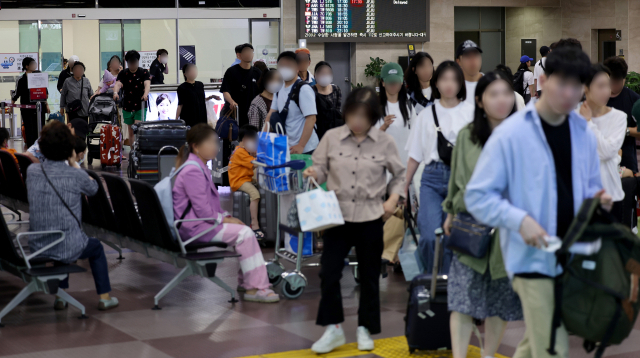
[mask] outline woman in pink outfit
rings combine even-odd
[[[176,164],[176,169],[188,161],[196,162],[199,166],[191,165],[185,166],[176,176],[173,193],[174,216],[176,220],[182,218],[187,219],[210,218],[210,220],[190,222],[184,222],[179,229],[180,237],[186,240],[214,226],[216,227],[196,241],[205,242],[217,241],[226,243],[235,247],[236,252],[240,254],[239,286],[246,290],[243,300],[268,303],[279,301],[279,296],[269,288],[269,282],[264,259],[254,232],[242,222],[221,209],[219,194],[212,180],[210,172],[205,163],[215,158],[219,149],[219,138],[214,129],[206,124],[197,124],[187,133],[187,142],[180,150]]]

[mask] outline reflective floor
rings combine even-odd
[[[89,319],[78,319],[79,311],[71,307],[63,311],[53,311],[53,297],[39,293],[33,295],[3,319],[4,328],[0,328],[0,356],[20,358],[113,358],[117,357],[176,358],[286,357],[291,358],[315,356],[307,350],[322,333],[324,328],[314,325],[320,297],[318,268],[309,268],[303,271],[309,281],[309,286],[297,300],[288,300],[281,295],[282,302],[274,304],[263,304],[247,302],[228,303],[229,294],[209,281],[198,277],[188,278],[160,301],[161,311],[152,310],[154,295],[179,271],[175,267],[127,250],[123,254],[126,259],[119,261],[117,252],[105,246],[114,296],[120,300],[120,307],[107,312],[97,311],[98,300],[91,273],[73,274],[68,292],[86,306]],[[394,274],[390,268],[388,278],[380,280],[381,299],[382,333],[376,336],[378,347],[373,353],[360,353],[351,346],[346,346],[326,357],[409,357],[407,350],[391,352],[391,347],[400,347],[404,341],[400,338],[394,341],[383,339],[403,336],[408,285],[401,274]],[[343,273],[342,291],[347,342],[355,342],[359,291],[350,269],[346,267]],[[625,358],[640,357],[640,324],[623,345],[607,349],[605,357]],[[499,354],[511,357],[525,330],[523,322],[509,323]],[[24,286],[21,280],[0,271],[0,307],[6,305]],[[236,287],[238,264],[237,259],[227,259],[219,266],[216,275],[232,287]],[[582,343],[577,337],[571,337],[572,358],[591,357],[582,348]],[[221,190],[225,208],[230,209],[231,197],[228,190]],[[414,356],[449,357],[448,351]],[[273,249],[264,249],[265,260],[273,257]],[[480,357],[478,351],[470,352],[469,357]],[[87,261],[79,261],[80,265],[89,269]],[[14,232],[28,229],[11,226]],[[471,343],[477,347],[478,341],[474,337]],[[291,352],[274,355],[277,352]]]

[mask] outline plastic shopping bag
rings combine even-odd
[[[284,164],[290,161],[290,154],[287,136],[283,134],[284,132],[280,124],[276,128],[276,133],[266,132],[260,132],[258,139],[257,157],[259,162],[266,164],[268,166],[274,166]],[[260,186],[270,191],[281,192],[285,192],[290,190],[289,176],[290,168],[269,169],[259,168],[266,175],[260,175]]]
[[[297,255],[299,247],[299,239],[297,235],[292,235],[288,233],[285,233],[285,248],[287,251]],[[309,256],[313,255],[313,233],[309,232],[303,232],[303,239],[302,256]]]
[[[398,253],[398,255],[406,281],[411,281],[416,276],[424,272],[424,264],[418,248],[418,243],[421,236],[417,227],[411,227],[412,223],[408,222],[409,226],[405,232],[403,244]]]
[[[205,104],[207,117],[207,122],[211,127],[215,128],[217,123],[218,119],[216,112],[214,108],[215,102],[211,100],[207,100]]]
[[[325,191],[319,187],[316,181],[310,177],[307,186],[307,191],[300,194],[296,195],[296,201],[298,212],[298,216],[301,229],[306,232],[316,232],[328,229],[340,225],[344,225],[344,221],[338,201],[334,191]],[[309,191],[311,182],[317,187]]]

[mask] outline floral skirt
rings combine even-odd
[[[489,270],[481,274],[460,262],[454,253],[448,277],[448,311],[456,311],[480,320],[490,317],[497,316],[506,321],[514,321],[523,320],[523,314],[520,300],[518,296],[513,290],[508,277],[492,280]]]

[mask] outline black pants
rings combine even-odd
[[[25,150],[31,146],[35,143],[39,136],[37,121],[37,114],[35,109],[21,109],[20,114],[21,112],[22,122],[24,126],[24,138],[23,138]],[[42,108],[41,123],[44,128],[45,122],[46,104],[43,104]]]
[[[96,288],[97,294],[99,295],[111,292],[110,279],[109,280],[108,265],[102,244],[97,238],[89,238],[87,245],[78,259],[88,259]],[[59,287],[63,289],[69,288],[69,280],[68,277],[60,282]]]
[[[358,314],[358,326],[364,326],[373,334],[381,333],[380,314],[379,282],[381,259],[383,248],[383,223],[381,218],[373,221],[358,223],[346,222],[345,225],[327,230],[324,236],[320,275],[321,281],[321,297],[316,324],[323,326],[342,323],[344,319],[340,282],[345,264],[345,259],[348,255],[351,248],[355,246],[357,256],[360,285],[360,298]]]

